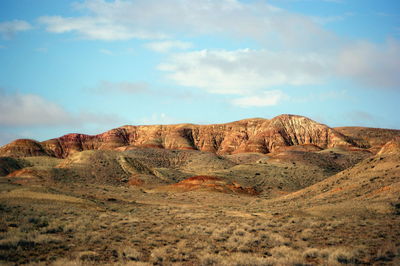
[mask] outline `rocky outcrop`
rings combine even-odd
[[[204,190],[208,190],[221,192],[228,193],[240,193],[253,195],[257,195],[258,193],[254,188],[250,187],[245,187],[235,182],[229,182],[219,177],[211,176],[194,176],[189,178],[188,178],[179,182],[175,184],[159,188],[159,190],[165,190],[180,191],[185,192],[183,191]]]
[[[31,140],[25,148],[21,140],[7,145],[0,150],[0,156],[12,156],[16,154],[20,156],[48,155],[60,158],[64,158],[76,152],[87,150],[109,150],[116,149],[121,150],[139,147],[146,147],[172,149],[185,149],[205,151],[220,154],[231,154],[247,152],[270,153],[286,147],[297,145],[313,145],[322,149],[340,146],[351,147],[355,144],[351,139],[331,128],[305,117],[293,115],[281,115],[270,120],[257,118],[243,120],[225,124],[203,125],[184,124],[172,125],[137,126],[123,126],[98,135],[71,134],[39,143]]]
[[[400,154],[400,137],[397,137],[392,140],[386,143],[381,149],[378,153],[377,155],[383,155],[396,154]]]
[[[49,149],[45,149],[41,143],[34,140],[28,139],[18,139],[2,147],[0,147],[0,156],[3,157],[19,157],[42,156],[54,156],[53,150]]]
[[[400,137],[400,130],[379,128],[355,127],[339,127],[337,128],[333,128],[337,131],[349,137],[353,142],[357,144],[358,147],[362,148],[367,149],[374,154],[375,154],[388,142],[397,137]]]

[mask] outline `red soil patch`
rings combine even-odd
[[[140,186],[144,184],[145,183],[142,179],[135,177],[131,177],[133,178],[129,179],[128,184],[130,186]]]
[[[21,170],[17,170],[7,175],[7,177],[18,177],[33,178],[38,176],[38,172],[34,170],[30,169],[19,169]]]
[[[43,177],[47,176],[45,175],[47,174],[42,171],[33,169],[22,169],[14,171],[6,176],[6,177],[11,179],[11,183],[24,185],[37,182],[41,182],[39,180]]]
[[[384,193],[382,192],[387,192],[391,190],[391,187],[389,186],[384,186],[380,188],[373,191],[367,195],[367,197],[371,197],[376,195],[379,194]]]
[[[168,186],[170,188],[176,190],[176,189],[186,191],[198,190],[203,189],[211,190],[228,193],[240,193],[254,195],[259,194],[254,188],[250,187],[245,187],[235,182],[231,183],[221,178],[213,176],[194,176],[187,179],[183,180],[178,183]]]
[[[339,188],[335,188],[330,191],[332,193],[338,192],[343,190],[343,188],[341,187],[337,187]]]
[[[221,178],[213,176],[195,176],[188,178],[179,182],[180,183],[178,183],[174,185],[183,184],[193,183],[197,184],[206,182],[211,181],[213,182],[218,181],[224,181]]]

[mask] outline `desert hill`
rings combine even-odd
[[[271,119],[248,119],[225,124],[205,125],[182,124],[176,125],[134,126],[123,126],[98,135],[71,134],[39,143],[31,140],[18,140],[0,148],[0,156],[22,157],[27,156],[47,155],[64,158],[73,153],[85,150],[98,150],[129,149],[137,147],[146,147],[187,150],[195,150],[225,154],[248,152],[269,153],[290,146],[308,144],[312,144],[323,149],[341,146],[346,147],[358,146],[352,139],[333,129],[305,117],[293,115],[281,115]]]
[[[209,125],[188,124],[148,126],[123,126],[98,135],[71,134],[42,142],[26,139],[16,140],[0,148],[0,264],[96,265],[100,264],[167,265],[399,265],[400,258],[400,130],[362,128],[356,127],[332,128],[301,116],[283,115],[270,119],[248,119],[225,124]]]
[[[327,205],[334,209],[337,204],[343,204],[348,203],[350,210],[356,204],[364,205],[368,203],[370,208],[379,208],[383,211],[389,211],[394,205],[400,201],[400,139],[397,138],[384,145],[376,155],[365,159],[358,163],[320,182],[290,194],[278,200],[283,202],[291,201],[302,202],[309,206]]]
[[[293,192],[310,186],[355,165],[363,160],[372,156],[374,151],[383,146],[383,141],[390,140],[390,137],[400,135],[400,130],[356,128],[345,128],[333,129],[305,117],[293,115],[282,115],[269,120],[259,118],[242,120],[226,124],[206,125],[181,124],[177,125],[135,126],[125,126],[97,135],[71,134],[42,142],[26,139],[17,140],[0,148],[0,163],[1,175],[7,175],[16,182],[26,182],[35,183],[59,181],[68,182],[95,182],[99,184],[118,185],[157,185],[174,184],[192,176],[213,176],[248,187],[252,187],[260,192],[262,197],[271,198]],[[377,136],[380,131],[383,135],[382,140]],[[359,132],[373,132],[368,134],[363,134]]]
[[[388,142],[397,137],[400,137],[400,130],[388,129],[377,128],[357,127],[336,127],[335,130],[351,138],[353,142],[354,142],[360,147],[364,148],[369,149],[374,153],[380,150],[380,148]]]

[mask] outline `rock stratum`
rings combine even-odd
[[[229,182],[223,178],[212,176],[194,176],[183,180],[177,183],[157,188],[156,191],[179,191],[184,192],[182,191],[204,190],[208,190],[229,193],[237,193],[253,195],[257,195],[259,193],[252,187],[244,187],[240,184],[236,182]]]
[[[362,139],[362,135],[354,133],[354,129],[350,130],[343,128],[334,129],[305,117],[294,115],[281,115],[271,119],[252,118],[224,124],[203,125],[187,124],[168,125],[122,126],[97,135],[71,134],[41,142],[25,139],[16,140],[0,148],[0,156],[15,157],[40,156],[48,156],[60,158],[65,158],[74,153],[89,150],[116,150],[123,151],[138,148],[155,148],[181,150],[196,150],[216,153],[221,155],[252,152],[265,154],[285,150],[293,146],[306,145],[322,149],[338,147],[369,149],[377,153],[384,143],[378,143],[374,146],[368,140]],[[400,130],[388,130],[391,136],[400,136]],[[358,127],[356,133],[361,132]]]

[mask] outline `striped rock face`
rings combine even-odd
[[[124,126],[97,135],[71,134],[42,142],[38,142],[30,140],[18,140],[0,148],[0,156],[18,157],[47,155],[61,158],[65,158],[74,153],[86,150],[117,150],[121,151],[143,147],[185,150],[196,150],[224,154],[232,154],[248,152],[268,153],[285,150],[289,147],[303,145],[303,147],[311,147],[315,150],[337,147],[352,149],[357,148],[368,148],[357,139],[343,134],[346,130],[339,131],[305,117],[293,115],[281,115],[269,120],[258,118],[243,120],[224,124],[202,125],[187,124],[167,125],[135,126]]]

